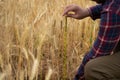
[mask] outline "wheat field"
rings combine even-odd
[[[63,17],[62,14],[65,7],[66,6],[70,4],[75,4],[79,5],[84,8],[86,8],[90,6],[96,4],[88,0],[59,0],[61,1],[55,0],[0,0],[0,80],[73,80],[73,78],[83,58],[83,56],[90,48],[95,39],[97,31],[98,31],[98,21],[94,21],[90,18],[86,18],[82,20],[77,20]]]

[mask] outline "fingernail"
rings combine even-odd
[[[63,16],[65,16],[64,12],[62,15]]]

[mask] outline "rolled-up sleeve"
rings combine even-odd
[[[99,5],[93,6],[88,9],[90,14],[90,17],[94,20],[100,18],[102,9],[102,5],[100,3]]]

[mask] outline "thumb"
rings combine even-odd
[[[67,14],[66,17],[76,18],[76,15],[74,14]]]

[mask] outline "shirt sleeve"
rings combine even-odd
[[[102,5],[100,4],[89,8],[88,11],[89,9],[90,17],[94,20],[100,18],[102,9]]]
[[[90,51],[90,52],[85,55],[83,60],[82,63],[79,68],[76,77],[75,75],[75,80],[79,80],[80,77],[81,79],[82,80],[84,77],[84,67],[85,65],[88,61],[97,57],[109,55],[111,55],[112,51],[114,50],[118,43],[120,39],[120,6],[119,7],[115,4],[113,2],[103,8],[102,12],[101,13],[101,18],[99,30],[98,35],[95,42],[94,43]],[[93,16],[94,15],[98,15],[99,13],[98,11],[98,14],[94,14],[94,11],[92,11]],[[115,8],[118,7],[119,9]]]

